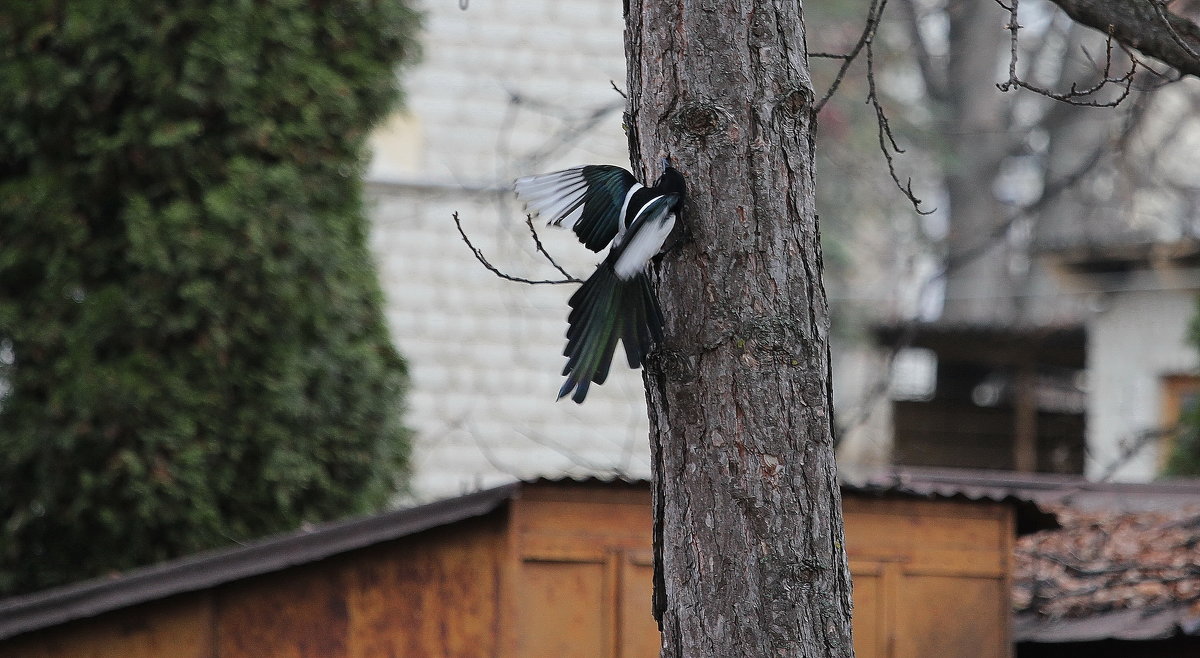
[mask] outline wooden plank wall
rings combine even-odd
[[[511,655],[526,658],[558,658],[564,656],[658,656],[659,636],[651,605],[653,573],[650,497],[647,488],[619,484],[600,486],[575,485],[564,488],[528,488],[513,508],[514,548],[518,564],[516,576],[515,637],[511,639]]]
[[[142,605],[21,637],[0,645],[0,658],[260,658],[355,658],[489,656],[498,654],[501,562],[507,534],[506,513],[496,513],[469,523],[462,523],[275,574],[269,574],[209,590]]]
[[[0,658],[136,658],[166,656],[185,658],[209,658],[215,655],[211,632],[211,599],[209,592],[159,601],[68,624],[0,643]]]
[[[969,656],[973,658],[1006,658],[1010,656],[1008,591],[1014,524],[1011,508],[997,503],[851,498],[844,499],[848,552],[855,581],[855,648],[859,658],[926,658],[932,656]],[[652,577],[648,492],[629,493],[623,500],[611,499],[612,489],[572,489],[569,499],[560,491],[525,496],[513,513],[519,562],[516,637],[511,656],[545,657],[571,655],[623,658],[658,656],[659,633],[650,613]]]
[[[973,658],[1006,658],[1011,655],[1009,624],[1009,589],[1015,526],[1011,507],[1002,504],[947,501],[885,500],[852,497],[844,499],[848,551],[855,588],[854,640],[858,657],[915,658],[930,656],[969,656]]]
[[[108,658],[409,657],[563,657],[652,658],[658,655],[659,634],[651,613],[652,571],[650,498],[646,487],[616,485],[532,485],[524,487],[507,510],[298,568],[123,610],[0,643],[0,658]],[[1009,657],[1009,578],[1014,527],[1012,508],[1000,504],[848,497],[844,500],[848,552],[855,581],[855,646],[859,658],[926,658],[932,656]]]

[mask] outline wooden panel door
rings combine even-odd
[[[935,656],[981,658],[1007,658],[1011,652],[1003,620],[1008,614],[1008,598],[1004,578],[986,577],[965,577],[961,575],[907,575],[897,593],[897,605],[907,614],[897,616],[897,655],[907,657]]]
[[[518,586],[518,655],[530,658],[559,658],[565,656],[611,656],[610,620],[612,615],[607,579],[607,566],[604,560],[554,560],[537,559],[524,561]]]
[[[853,601],[854,605],[852,621],[854,650],[857,658],[881,658],[889,655],[887,648],[889,644],[889,626],[884,616],[888,609],[884,594],[885,588],[884,565],[879,563],[851,563],[851,572],[853,583]]]
[[[619,576],[620,584],[618,606],[619,613],[618,634],[618,658],[657,658],[660,654],[661,641],[657,623],[653,616],[653,555],[650,549],[620,553],[620,567]]]
[[[659,632],[652,613],[651,600],[653,569],[649,551],[609,549],[588,554],[576,551],[555,556],[541,555],[523,560],[517,585],[517,655],[526,658],[577,656],[624,658],[654,658],[659,655]]]

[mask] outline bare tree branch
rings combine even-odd
[[[1193,58],[1200,59],[1200,54],[1189,44],[1184,39],[1175,28],[1166,12],[1165,8],[1166,0],[1161,2],[1153,1],[1151,3],[1155,9],[1155,13],[1166,27],[1173,41]]]
[[[868,39],[866,44],[867,62],[868,100],[875,110],[878,128],[878,137],[880,149],[885,158],[891,178],[896,186],[906,197],[910,202],[915,212],[921,215],[927,215],[932,214],[933,210],[921,210],[922,200],[914,195],[912,188],[912,181],[910,177],[905,183],[901,183],[896,172],[893,159],[893,153],[897,154],[905,152],[899,146],[892,132],[889,120],[879,100],[874,73],[874,52],[872,43],[873,39]],[[878,12],[881,12],[886,4],[886,0],[880,0]],[[879,19],[876,15],[876,25]]]
[[[1106,482],[1123,466],[1128,463],[1149,444],[1161,440],[1177,431],[1176,428],[1163,428],[1159,427],[1145,429],[1127,436],[1119,442],[1120,452],[1104,469],[1095,481]]]
[[[814,114],[819,114],[821,110],[839,88],[849,67],[861,53],[866,52],[866,75],[868,82],[868,101],[876,112],[879,146],[888,166],[889,173],[896,186],[910,202],[918,214],[927,215],[934,211],[926,211],[921,209],[922,200],[914,195],[911,178],[905,183],[900,182],[892,155],[904,152],[896,141],[886,114],[879,100],[874,73],[874,63],[873,42],[888,0],[872,0],[863,30],[851,51],[845,54],[811,53],[810,57],[841,59],[842,63],[831,85],[823,96],[814,106]]]
[[[1017,74],[1018,58],[1018,44],[1019,30],[1023,29],[1019,23],[1018,10],[1019,0],[1011,0],[1011,5],[1005,4],[1004,0],[994,0],[1010,13],[1009,23],[1005,27],[1010,33],[1010,56],[1008,69],[1009,79],[996,85],[999,90],[1007,92],[1015,88],[1022,88],[1052,99],[1074,105],[1093,107],[1116,107],[1129,96],[1133,80],[1138,67],[1138,61],[1130,55],[1130,69],[1119,78],[1112,77],[1111,69],[1113,58],[1114,38],[1111,25],[1108,34],[1106,44],[1106,55],[1102,73],[1097,83],[1084,89],[1079,89],[1076,83],[1072,83],[1070,90],[1064,93],[1055,92],[1024,80]],[[1122,88],[1117,97],[1109,100],[1098,100],[1094,96],[1111,85],[1117,85]]]
[[[582,280],[571,277],[564,272],[565,280],[532,280],[507,274],[490,263],[482,253],[470,240],[462,226],[458,213],[454,212],[452,216],[456,227],[462,239],[472,252],[477,260],[487,269],[500,278],[511,281],[533,285],[546,284],[559,284],[582,283]],[[535,232],[534,238],[537,242],[538,248],[553,264],[553,259],[543,250]]]
[[[1200,47],[1200,24],[1166,10],[1165,3],[1155,0],[1051,0],[1076,22],[1093,28],[1105,34],[1111,34],[1116,41],[1178,70],[1182,74],[1200,78],[1200,58],[1196,54]]]
[[[810,53],[809,57],[820,58],[841,59],[843,62],[833,82],[822,98],[814,105],[813,114],[819,114],[826,103],[836,92],[840,86],[848,69],[853,62],[874,37],[887,0],[872,0],[864,27],[857,42],[850,52],[845,54],[815,53]]]
[[[573,465],[592,473],[598,474],[607,472],[619,475],[625,475],[619,468],[590,460],[567,446],[533,432],[517,429],[516,433],[537,445],[550,449],[566,459]]]

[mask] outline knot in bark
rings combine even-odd
[[[791,83],[788,88],[778,99],[776,103],[776,109],[785,116],[794,118],[803,114],[812,108],[815,97],[810,87],[802,83]]]
[[[756,349],[763,352],[792,352],[798,343],[799,323],[796,319],[777,315],[753,317],[745,323],[748,343]]]
[[[671,381],[688,382],[696,379],[696,374],[692,359],[689,355],[677,351],[663,348],[653,353],[648,360],[648,366],[661,374]]]
[[[677,130],[695,137],[704,137],[716,133],[724,122],[724,116],[714,104],[704,101],[694,101],[686,103],[675,112],[672,123]]]

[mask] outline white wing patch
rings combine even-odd
[[[618,229],[617,234],[614,239],[614,245],[620,244],[627,229],[626,222],[624,220],[631,200],[635,192],[645,187],[639,183],[634,183],[626,195],[618,217]],[[628,223],[631,225],[635,218],[631,218]]]
[[[643,271],[648,263],[661,249],[675,224],[676,218],[665,206],[658,216],[647,217],[647,223],[636,231],[613,266],[618,278],[625,280],[630,279]],[[645,206],[643,210],[651,205],[661,197],[657,197]]]
[[[587,190],[587,182],[583,175],[583,166],[556,172],[519,178],[514,183],[514,189],[518,198],[524,203],[528,214],[545,218],[547,223],[572,229],[583,213],[583,197]]]

